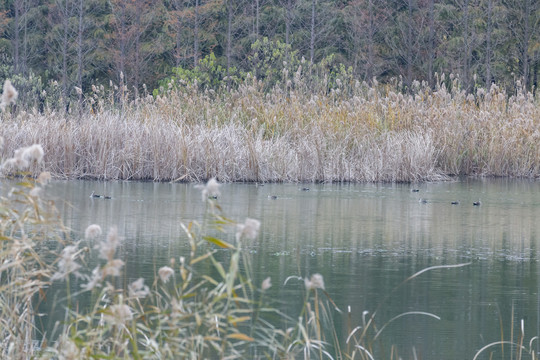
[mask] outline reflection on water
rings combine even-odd
[[[490,342],[501,340],[501,330],[506,340],[511,340],[512,314],[514,319],[513,334],[516,342],[520,320],[524,319],[526,340],[538,334],[538,301],[537,242],[540,237],[540,182],[494,179],[420,184],[416,193],[409,184],[377,184],[309,185],[309,192],[301,189],[306,185],[288,184],[224,184],[219,202],[228,217],[242,222],[246,216],[261,220],[261,236],[247,248],[251,254],[257,282],[272,275],[273,295],[282,301],[281,308],[292,315],[301,302],[300,282],[280,285],[290,275],[307,276],[316,272],[323,274],[328,292],[342,310],[352,307],[352,322],[348,324],[345,315],[335,313],[342,333],[361,324],[363,310],[372,312],[377,308],[378,327],[396,315],[408,311],[426,311],[442,317],[439,321],[428,317],[408,316],[397,320],[387,327],[382,336],[387,348],[377,355],[384,358],[393,343],[403,358],[413,358],[413,352],[421,359],[447,359],[472,358],[477,350]],[[67,226],[80,235],[89,224],[98,223],[105,229],[116,224],[124,239],[122,250],[129,281],[140,276],[151,277],[157,267],[167,264],[169,258],[185,255],[187,243],[181,228],[181,222],[203,221],[205,209],[200,193],[192,184],[70,181],[52,183],[46,195],[57,200]],[[468,267],[430,271],[393,291],[406,278],[427,266],[472,262]],[[111,200],[88,197],[93,192],[110,196]],[[492,358],[501,356],[499,350]],[[472,206],[478,200],[481,206]]]

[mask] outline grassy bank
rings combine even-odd
[[[337,82],[329,91],[313,93],[301,79],[265,93],[262,84],[251,79],[233,91],[201,91],[195,85],[171,86],[156,97],[148,96],[132,101],[123,101],[116,91],[97,88],[85,97],[84,111],[72,108],[68,114],[45,110],[42,114],[32,109],[3,112],[0,134],[5,140],[2,157],[9,158],[17,147],[40,143],[47,154],[42,166],[31,170],[36,174],[44,168],[59,178],[124,179],[166,181],[176,180],[199,181],[215,176],[221,181],[321,181],[328,182],[351,181],[421,181],[438,180],[454,175],[538,177],[540,170],[540,102],[529,94],[507,94],[494,85],[489,89],[477,88],[473,95],[460,90],[458,79],[443,81],[434,91],[418,83],[405,94],[398,92],[399,84],[387,85]]]

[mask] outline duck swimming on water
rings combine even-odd
[[[95,190],[94,192],[93,190],[90,196],[90,198],[98,198],[111,199],[111,197],[110,196],[106,196],[97,194],[95,194]]]

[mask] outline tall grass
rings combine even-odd
[[[207,358],[292,359],[300,357],[310,359],[343,357],[332,321],[335,305],[324,289],[323,277],[317,273],[298,284],[305,289],[304,307],[296,320],[272,307],[266,292],[272,285],[269,277],[259,285],[252,282],[249,258],[241,245],[256,238],[260,223],[253,219],[246,219],[244,223],[237,223],[223,216],[214,196],[218,193],[218,184],[210,181],[203,189],[204,200],[208,205],[208,213],[204,224],[189,223],[184,226],[184,238],[189,244],[190,253],[159,268],[152,283],[147,285],[142,278],[126,286],[117,280],[125,265],[115,254],[122,240],[114,227],[105,235],[97,224],[87,227],[84,239],[71,239],[69,230],[63,226],[51,202],[42,201],[40,195],[48,177],[43,175],[39,182],[21,172],[22,180],[1,200],[0,291],[1,336],[0,357],[14,359],[42,358],[47,359],[79,359],[102,358],[144,359]],[[59,304],[65,309],[63,319],[58,319],[51,333],[44,333],[39,319],[48,314],[40,314],[37,310],[41,301],[45,301],[54,282],[66,283],[66,296]],[[236,241],[233,245],[210,235],[209,228],[236,232]],[[98,253],[100,264],[92,270],[84,265],[91,252]],[[219,262],[214,255],[219,248],[228,250],[230,257],[226,262]],[[78,290],[69,284],[76,279],[84,285]],[[89,305],[82,306],[81,298],[89,299]]]
[[[3,113],[0,134],[5,139],[4,158],[21,146],[39,142],[48,153],[41,168],[32,168],[35,176],[44,168],[59,178],[124,179],[166,181],[200,181],[214,176],[223,181],[317,181],[330,182],[353,181],[420,181],[439,180],[455,175],[538,177],[540,171],[540,103],[531,95],[519,91],[509,95],[495,85],[488,89],[477,87],[473,95],[461,91],[458,79],[441,79],[435,90],[417,82],[404,94],[399,84],[369,86],[365,83],[339,82],[328,91],[310,91],[300,78],[265,93],[262,84],[251,78],[231,92],[219,90],[202,90],[194,85],[172,85],[155,97],[146,95],[132,101],[102,87],[86,95],[86,108],[66,114],[48,110],[40,114],[34,109]]]
[[[114,227],[105,235],[97,224],[89,226],[83,239],[71,239],[69,230],[63,226],[52,203],[41,200],[40,191],[46,191],[47,174],[36,181],[25,173],[18,173],[23,178],[0,201],[0,322],[0,357],[14,359],[44,358],[60,359],[121,358],[129,359],[220,358],[294,358],[301,353],[329,354],[322,343],[320,325],[317,337],[310,338],[312,331],[303,327],[306,315],[302,315],[296,328],[284,330],[268,322],[268,315],[278,315],[285,322],[296,322],[269,306],[265,293],[271,285],[270,277],[261,284],[252,283],[249,260],[242,248],[242,242],[254,240],[259,230],[259,222],[251,218],[240,224],[224,217],[215,199],[205,198],[208,203],[208,216],[204,224],[189,223],[184,226],[186,240],[190,249],[190,253],[159,268],[152,283],[147,286],[142,278],[124,286],[117,280],[125,265],[115,254],[122,240]],[[52,333],[44,334],[39,319],[45,315],[38,312],[39,303],[51,295],[48,290],[54,282],[65,283],[67,296],[61,301],[65,316],[57,321]],[[208,228],[236,231],[236,244],[230,244],[208,234]],[[95,251],[102,261],[93,269],[86,268],[84,259]],[[214,255],[219,247],[230,251],[230,260],[226,263],[217,261]],[[307,288],[306,303],[309,307],[317,290],[321,285]],[[205,186],[203,194],[216,195],[218,185],[214,182]],[[69,285],[75,278],[84,284],[79,290]],[[78,302],[82,297],[90,299],[90,305],[84,306]]]

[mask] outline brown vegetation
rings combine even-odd
[[[236,90],[219,92],[197,90],[195,86],[172,86],[156,97],[144,96],[133,102],[123,102],[102,88],[86,96],[87,110],[64,114],[46,110],[41,114],[32,108],[15,114],[3,113],[0,134],[5,140],[2,158],[12,157],[14,149],[36,143],[41,144],[47,155],[41,168],[32,169],[37,174],[43,167],[59,178],[126,179],[164,181],[200,181],[215,176],[221,181],[250,181],[267,182],[286,181],[321,182],[362,181],[427,181],[443,179],[455,175],[538,177],[540,171],[540,103],[531,95],[520,91],[510,96],[494,85],[489,89],[478,88],[472,95],[461,90],[457,79],[431,90],[423,84],[415,83],[410,94],[396,92],[393,85],[339,84],[328,93],[313,93],[300,78],[297,83],[275,88],[269,93],[263,92],[261,83],[250,79]]]

